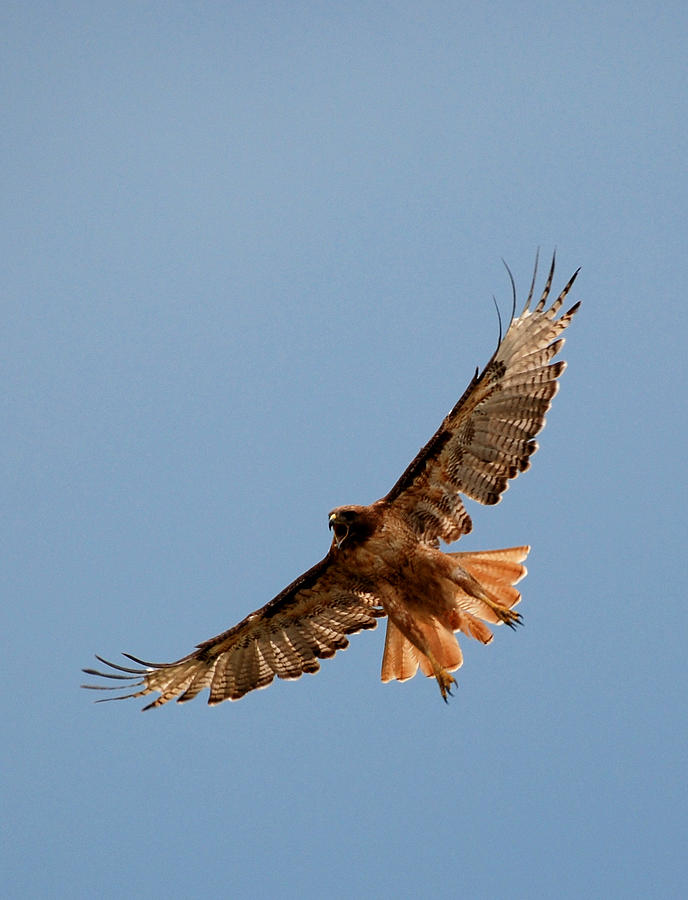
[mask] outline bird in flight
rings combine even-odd
[[[509,326],[482,372],[477,371],[463,395],[386,496],[367,506],[339,506],[329,513],[328,525],[334,535],[327,555],[261,608],[228,630],[198,645],[192,653],[172,663],[152,663],[124,654],[136,667],[120,665],[96,656],[111,672],[83,669],[89,675],[115,680],[117,685],[83,685],[89,689],[129,691],[102,699],[127,699],[159,694],[144,710],[175,700],[185,703],[209,687],[209,704],[238,699],[251,690],[267,687],[275,678],[292,679],[318,671],[321,660],[348,646],[348,635],[376,627],[378,618],[388,617],[381,676],[383,682],[412,679],[418,669],[436,680],[445,702],[456,683],[451,673],[462,665],[462,653],[455,635],[459,631],[486,644],[493,639],[490,625],[518,626],[522,617],[513,609],[522,597],[514,585],[524,576],[528,545],[489,551],[443,552],[439,543],[451,544],[473,529],[461,495],[489,506],[498,503],[510,480],[527,469],[566,362],[553,360],[564,344],[563,334],[580,304],[557,316],[579,271],[574,274],[556,299],[548,306],[555,265],[554,257],[540,299],[533,304],[537,262],[523,312],[515,316],[516,292],[512,277],[513,307]]]

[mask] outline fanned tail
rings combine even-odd
[[[515,586],[528,572],[522,563],[530,549],[529,545],[490,551],[456,552],[447,555],[457,560],[462,570],[468,573],[468,579],[458,578],[460,589],[458,597],[455,620],[451,625],[456,629],[487,644],[492,638],[491,630],[483,623],[498,624],[504,623],[513,628],[521,622],[520,614],[511,611],[521,601],[521,593]]]
[[[459,631],[484,643],[490,642],[493,636],[488,624],[508,624],[512,627],[520,622],[520,615],[511,611],[521,599],[521,593],[514,587],[528,572],[522,563],[531,547],[521,546],[497,550],[448,553],[469,576],[458,577],[456,605],[443,622],[435,618],[416,621],[438,663],[449,672],[457,670],[462,664],[462,653],[454,633]],[[383,682],[394,680],[404,681],[412,678],[420,667],[424,674],[431,677],[436,674],[429,659],[403,635],[392,620],[388,618],[381,676]]]

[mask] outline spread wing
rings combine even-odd
[[[440,539],[448,543],[471,531],[472,522],[463,504],[460,493],[486,505],[498,503],[510,480],[528,468],[538,443],[533,439],[545,424],[545,416],[558,389],[558,379],[565,368],[565,361],[551,362],[565,342],[560,336],[579,307],[579,302],[561,317],[556,317],[578,273],[574,274],[555,301],[546,309],[556,263],[554,257],[542,296],[531,310],[537,266],[537,260],[529,294],[522,313],[512,320],[494,355],[481,373],[477,372],[464,394],[426,445],[421,450],[386,497],[403,514],[422,539],[436,545]]]
[[[83,685],[94,690],[140,689],[131,693],[103,699],[126,699],[158,692],[160,696],[143,709],[159,706],[175,698],[180,702],[191,700],[204,688],[210,688],[209,703],[214,704],[227,699],[236,700],[251,690],[268,686],[276,676],[283,679],[297,679],[303,672],[313,673],[319,670],[319,659],[328,658],[348,646],[347,635],[376,626],[378,617],[384,615],[378,599],[364,580],[354,581],[351,572],[342,569],[331,552],[323,560],[286,588],[263,608],[251,614],[231,629],[200,644],[194,652],[173,663],[148,663],[126,654],[127,658],[143,668],[129,668],[95,657],[115,671],[107,673],[92,669],[83,669],[88,674],[115,680],[120,683],[112,687],[100,685]]]

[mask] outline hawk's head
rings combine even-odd
[[[336,508],[329,513],[328,523],[329,527],[334,533],[334,542],[339,550],[346,541],[347,546],[361,542],[371,535],[375,528],[374,516],[370,507],[360,506],[344,506]]]

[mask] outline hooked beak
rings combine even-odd
[[[328,528],[334,531],[334,540],[338,550],[348,534],[348,526],[344,526],[343,533],[338,533],[337,526],[342,524],[337,519],[336,512],[329,515]]]

